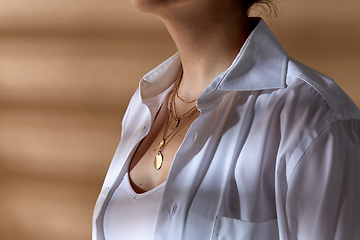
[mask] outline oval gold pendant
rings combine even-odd
[[[158,170],[162,167],[163,161],[163,157],[161,153],[159,151],[155,157],[154,166],[156,169],[157,170]]]
[[[176,129],[179,124],[179,119],[178,118],[174,118],[174,120],[171,125],[171,130],[172,130]]]

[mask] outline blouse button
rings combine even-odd
[[[140,131],[140,133],[144,131],[146,127],[145,126],[145,125],[141,127],[139,133]]]
[[[177,209],[177,205],[178,204],[174,203],[171,210],[171,215],[174,215]]]

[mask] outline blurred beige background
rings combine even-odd
[[[110,162],[120,137],[121,122],[126,106],[142,75],[173,54],[177,50],[162,24],[156,17],[137,12],[128,0],[1,0],[0,5],[0,239],[73,240],[90,239],[92,210]],[[279,16],[268,19],[269,24],[290,55],[296,59],[332,77],[353,99],[360,107],[360,14],[360,0],[339,1],[331,0],[283,0],[278,2]]]

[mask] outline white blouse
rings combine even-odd
[[[333,80],[310,68],[290,58],[267,26],[264,21],[260,21],[248,38],[230,67],[214,79],[197,100],[200,116],[193,122],[176,154],[166,183],[158,212],[153,240],[203,240],[234,239],[261,240],[329,240],[360,239],[360,110]],[[119,185],[129,166],[130,156],[150,129],[155,116],[163,100],[164,92],[173,84],[181,67],[179,55],[175,55],[144,76],[128,107],[122,123],[122,137],[109,169],[100,195],[95,206],[93,218],[93,240],[104,240],[103,226],[104,214],[110,199]]]
[[[165,183],[165,182],[154,188],[144,193],[138,194],[132,188],[129,180],[129,176],[127,173],[113,195],[106,209],[104,217],[104,234],[106,240],[117,240],[121,239],[136,240],[152,240],[154,235],[156,219]]]

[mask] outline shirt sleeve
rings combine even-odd
[[[325,130],[318,135],[304,152],[293,171],[288,181],[288,190],[286,196],[286,210],[288,226],[288,230],[293,239],[304,240],[342,240],[347,239],[360,240],[360,120],[347,120],[345,121],[337,121],[328,126]]]

